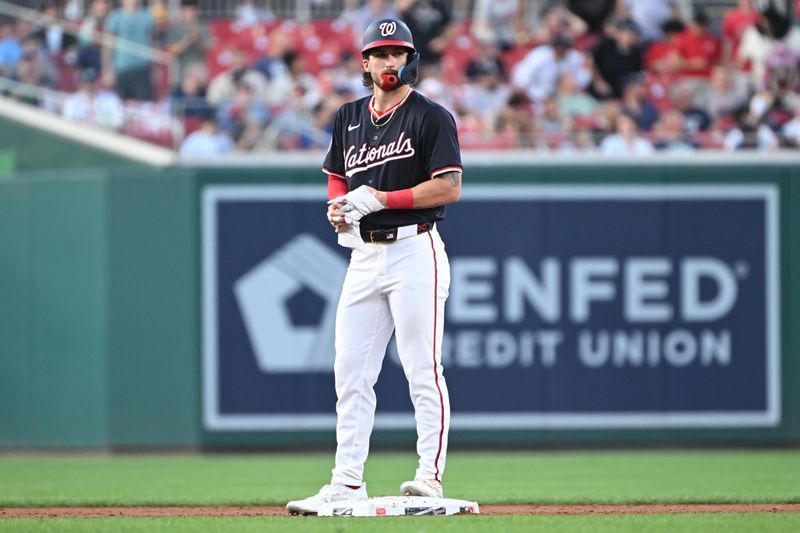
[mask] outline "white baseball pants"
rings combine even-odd
[[[394,330],[399,355],[409,387],[417,427],[419,464],[415,479],[441,479],[445,466],[450,414],[448,391],[442,372],[441,353],[445,302],[449,292],[450,268],[442,240],[435,228],[431,231],[385,244],[362,244],[353,249],[337,311],[336,330],[335,384],[337,395],[337,449],[331,483],[362,485],[364,465],[369,451],[369,441],[375,419],[376,399],[374,389],[390,337]]]

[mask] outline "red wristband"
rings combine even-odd
[[[413,191],[409,188],[395,191],[390,191],[386,193],[387,209],[412,209],[414,202]]]

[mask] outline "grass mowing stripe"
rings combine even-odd
[[[800,451],[773,451],[565,452],[450,453],[445,480],[446,496],[488,503],[673,503],[800,502]],[[289,500],[308,496],[329,480],[333,454],[268,454],[260,455],[217,455],[29,457],[0,456],[0,506],[126,505],[282,505]],[[412,454],[374,453],[367,462],[366,479],[369,492],[372,496],[397,494],[401,482],[413,475],[417,458]]]
[[[522,516],[490,517],[472,516],[468,517],[384,518],[331,518],[327,519],[288,517],[264,518],[240,518],[92,519],[20,519],[0,520],[0,531],[24,532],[56,531],[65,533],[76,532],[185,532],[206,531],[240,533],[290,533],[294,532],[313,533],[372,533],[379,527],[382,533],[417,533],[424,532],[449,533],[467,533],[493,531],[501,531],[505,533],[527,532],[560,533],[620,533],[692,531],[731,533],[800,531],[800,514],[686,514],[684,515],[526,517]]]

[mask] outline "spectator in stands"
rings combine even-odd
[[[222,72],[212,79],[209,85],[207,96],[208,102],[216,106],[233,98],[237,90],[237,84],[241,81],[245,82],[253,93],[256,100],[266,101],[268,82],[262,73],[248,66],[248,59],[244,49],[233,50],[230,69]]]
[[[676,18],[687,21],[691,18],[691,0],[622,0],[622,6],[627,12],[627,16],[635,22],[645,42],[657,41],[663,38],[662,28],[664,23],[669,19]]]
[[[20,84],[12,87],[9,91],[9,95],[13,98],[21,102],[34,106],[39,106],[41,102],[40,93],[40,87],[49,85],[50,81],[47,76],[42,67],[42,63],[38,62],[35,58],[23,53],[22,59],[16,64],[14,75],[10,78]]]
[[[442,0],[397,0],[395,5],[402,19],[408,26],[414,38],[414,44],[417,51],[422,55],[423,61],[431,64],[439,62],[447,44],[459,33],[459,25],[452,23],[452,17],[450,11]]]
[[[697,146],[686,129],[683,114],[677,110],[669,110],[663,115],[654,128],[654,148],[659,151],[674,153],[681,153],[692,152],[696,150]]]
[[[584,20],[574,14],[560,2],[553,2],[543,8],[540,15],[539,22],[533,32],[533,40],[540,43],[551,42],[556,36],[565,35],[574,41],[584,35],[588,31],[588,26]]]
[[[64,7],[64,15],[65,19],[71,22],[79,22],[83,18],[84,14],[84,4],[83,0],[66,0]]]
[[[681,67],[681,56],[678,41],[678,37],[685,31],[685,25],[681,20],[673,18],[666,21],[662,27],[663,38],[659,41],[653,42],[648,46],[644,58],[645,68],[648,73],[657,77],[667,84],[674,80]]]
[[[263,100],[257,98],[255,91],[245,79],[240,79],[235,86],[235,91],[231,98],[221,102],[218,114],[220,129],[231,137],[240,151],[250,151],[259,141],[271,117],[270,112]]]
[[[800,52],[800,28],[793,26],[787,16],[783,14],[771,5],[762,14],[756,25],[748,28],[743,33],[737,56],[737,67],[743,69],[750,65],[750,81],[752,87],[760,88],[764,86],[766,78],[766,62],[774,46],[780,42],[795,52]]]
[[[191,63],[185,68],[185,73],[180,86],[173,89],[170,93],[170,102],[172,114],[181,118],[190,119],[199,119],[205,117],[210,106],[206,99],[207,83],[207,68],[204,63]]]
[[[677,36],[684,31],[685,27],[684,23],[678,19],[670,19],[664,23],[662,30],[665,37],[660,41],[652,42],[647,48],[644,58],[646,73],[645,81],[648,98],[659,111],[664,111],[671,108],[671,88],[676,85],[681,65],[681,60],[677,45]]]
[[[508,103],[498,115],[495,130],[499,133],[505,135],[515,135],[518,139],[518,148],[530,148],[534,146],[534,126],[536,119],[531,102],[523,91],[514,91],[508,99]]]
[[[588,32],[594,34],[598,34],[602,33],[605,22],[614,14],[617,7],[618,0],[566,0],[565,5],[571,12],[583,20],[588,25]]]
[[[511,89],[507,83],[504,66],[499,57],[499,49],[493,45],[487,45],[477,49],[475,57],[471,60],[466,69],[467,82],[461,104],[466,111],[474,116],[484,125],[494,124],[497,117],[506,106],[511,95]]]
[[[68,120],[89,123],[109,129],[121,130],[125,121],[125,115],[121,100],[115,93],[98,87],[98,72],[90,69],[79,72],[79,90],[65,99],[61,115]]]
[[[30,35],[23,40],[22,44],[23,54],[17,69],[19,69],[22,62],[25,62],[26,76],[17,76],[17,79],[27,78],[29,83],[33,80],[35,80],[34,84],[53,88],[57,86],[58,78],[58,72],[57,68],[43,47],[41,42],[38,37],[34,35]]]
[[[602,154],[608,156],[643,156],[652,154],[654,150],[653,145],[645,138],[639,135],[637,128],[635,119],[623,113],[617,117],[615,126],[616,132],[605,137],[600,146]]]
[[[52,56],[57,56],[65,53],[73,49],[77,44],[77,38],[71,33],[67,32],[60,18],[60,9],[58,4],[51,0],[49,3],[45,4],[41,20],[33,27],[33,34],[43,45],[48,54]]]
[[[361,45],[361,40],[365,29],[373,21],[384,18],[398,18],[400,15],[393,5],[391,1],[385,0],[366,0],[361,6],[345,9],[339,17],[337,21],[344,24],[349,27],[356,41],[356,46],[360,51]]]
[[[694,12],[692,21],[678,37],[676,42],[682,65],[680,74],[685,77],[702,78],[704,82],[710,77],[711,69],[718,63],[721,53],[721,46],[718,39],[709,31],[709,21],[707,15],[701,8]]]
[[[659,113],[657,108],[647,100],[647,94],[644,82],[644,76],[640,73],[635,73],[628,76],[625,82],[621,102],[623,112],[632,118],[636,121],[637,127],[640,131],[650,131],[653,126],[659,119]]]
[[[755,9],[753,0],[738,0],[737,6],[726,11],[722,19],[722,60],[725,65],[730,65],[736,56],[741,39],[744,32],[749,27],[754,26],[760,17],[760,13]]]
[[[419,74],[419,80],[416,86],[417,91],[428,98],[438,103],[451,113],[457,125],[459,125],[460,119],[460,113],[456,102],[457,98],[455,89],[459,90],[464,86],[449,87],[443,78],[441,66],[439,63],[427,64],[423,63],[420,67]]]
[[[49,82],[54,84],[57,80],[57,69],[48,51],[40,38],[41,34],[35,33],[26,37],[21,41],[23,54],[22,59],[27,58],[42,63],[43,71],[47,76]]]
[[[630,74],[637,73],[643,69],[643,50],[636,24],[631,19],[617,19],[610,24],[607,29],[608,33],[602,39],[592,52],[593,76],[590,89],[593,95],[599,99],[618,98],[622,96],[625,81]]]
[[[165,41],[167,46],[166,51],[174,56],[177,64],[170,70],[171,87],[177,87],[183,78],[188,65],[192,63],[205,62],[210,38],[208,33],[198,20],[197,0],[181,0],[180,17],[178,21],[167,29],[165,36]]]
[[[254,0],[239,0],[235,9],[235,14],[236,20],[234,24],[240,28],[252,26],[266,22],[274,21],[276,18],[275,14],[267,7],[263,6],[256,6]]]
[[[538,147],[550,150],[558,150],[569,138],[569,133],[571,129],[571,120],[561,114],[558,104],[558,99],[555,95],[551,95],[544,100],[536,109],[536,117],[535,128]]]
[[[491,43],[483,43],[476,48],[472,56],[466,66],[464,73],[468,81],[475,81],[480,77],[489,73],[496,74],[498,81],[503,83],[507,82],[507,72],[501,56],[501,51],[499,47]]]
[[[210,157],[230,153],[234,148],[234,144],[228,136],[218,130],[215,110],[208,108],[203,115],[203,123],[200,129],[193,132],[186,137],[182,143],[179,150],[181,156],[186,158],[197,157]]]
[[[794,102],[800,98],[800,54],[792,50],[783,42],[777,42],[773,47],[766,61],[765,84],[754,95],[750,103],[750,111],[762,119],[774,130],[779,130],[783,124],[793,116]]]
[[[362,59],[360,54],[354,54],[350,52],[344,52],[341,56],[339,63],[329,70],[334,88],[337,93],[350,95],[349,100],[357,99],[371,94],[371,91],[364,87],[363,82],[363,72]]]
[[[794,104],[794,114],[792,119],[784,124],[781,129],[781,134],[784,144],[788,147],[797,149],[800,148],[800,98]]]
[[[701,106],[702,98],[702,93],[695,85],[689,84],[684,84],[675,88],[673,92],[673,108],[681,112],[684,117],[684,124],[687,131],[694,133],[708,130],[712,125],[712,119],[708,111]]]
[[[288,75],[288,68],[283,59],[285,55],[291,51],[290,36],[281,28],[277,28],[270,33],[270,37],[268,45],[264,53],[255,60],[252,67],[263,74],[267,81],[271,82],[277,79]]]
[[[133,52],[120,42],[113,47],[107,46],[103,48],[103,74],[107,86],[115,86],[117,94],[124,100],[131,99],[148,101],[153,99],[153,88],[151,78],[151,59],[143,52]],[[141,6],[139,0],[121,0],[121,6],[111,12],[105,22],[105,31],[111,35],[132,43],[146,47],[152,47],[155,22],[149,11]]]
[[[476,0],[472,17],[472,22],[470,30],[472,34],[479,42],[489,44],[504,50],[510,49],[517,43],[517,35],[524,30],[523,20],[520,16],[521,5],[519,0]]]
[[[95,40],[98,34],[104,27],[106,18],[108,14],[109,6],[107,0],[93,0],[90,5],[89,9],[89,13],[80,25],[78,39],[79,47],[76,68],[79,70],[85,70],[92,69],[97,72],[101,72],[102,68],[101,45]]]
[[[17,64],[22,57],[23,52],[21,44],[16,32],[14,22],[10,19],[2,19],[0,22],[0,74],[5,75],[10,75]]]
[[[270,83],[267,98],[268,103],[273,107],[292,106],[296,111],[310,116],[312,111],[320,102],[323,96],[316,78],[307,71],[305,57],[295,52],[291,51],[284,54],[282,59],[287,68],[285,75],[274,79]]]
[[[572,73],[578,85],[582,88],[587,86],[591,78],[591,72],[586,65],[586,57],[580,52],[574,48],[572,39],[564,35],[557,35],[550,44],[541,45],[533,49],[516,65],[512,74],[512,85],[518,89],[524,91],[533,102],[540,102],[554,93],[559,74],[566,72]]]
[[[566,154],[582,154],[592,153],[597,151],[597,146],[592,131],[586,127],[575,127],[571,131],[567,140],[560,146],[559,153]]]
[[[559,108],[562,115],[571,119],[588,117],[596,112],[600,104],[596,99],[586,92],[581,90],[576,82],[573,74],[569,72],[562,72],[558,78],[558,88],[557,95]]]
[[[738,113],[736,127],[729,130],[724,139],[724,146],[726,150],[731,151],[747,150],[774,151],[778,149],[780,145],[778,138],[772,130],[756,116],[745,108]]]
[[[698,96],[698,103],[699,107],[706,109],[714,120],[732,120],[736,112],[747,104],[748,98],[747,88],[742,77],[734,75],[729,68],[722,65],[718,65],[712,69],[710,82],[707,87],[700,89]]]
[[[800,52],[792,49],[784,42],[777,42],[772,48],[766,60],[765,87],[777,95],[796,95],[800,94]]]
[[[297,141],[297,148],[302,150],[309,149],[327,149],[330,144],[334,122],[338,106],[332,106],[330,102],[340,102],[338,98],[330,99],[326,98],[318,104],[312,111],[312,116],[311,127],[303,130],[298,134]]]
[[[154,21],[156,29],[156,34],[160,37],[156,40],[160,41],[167,26],[169,22],[169,15],[167,6],[165,4],[164,0],[148,0],[149,11]]]

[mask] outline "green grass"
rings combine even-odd
[[[0,520],[0,531],[102,532],[185,532],[208,531],[268,533],[300,532],[307,533],[369,533],[379,529],[381,533],[467,533],[491,531],[495,533],[535,532],[554,533],[593,533],[691,531],[731,533],[791,532],[800,530],[800,514],[710,514],[686,515],[627,516],[551,516],[537,517],[515,516],[499,517],[477,516],[473,517],[379,518],[375,519],[286,517],[264,518],[180,518],[158,519],[149,518],[129,519],[22,519]]]
[[[743,451],[451,453],[449,457],[445,486],[447,495],[482,503],[779,503],[800,502],[800,451],[784,451]],[[332,454],[267,454],[263,455],[80,456],[42,457],[0,455],[0,506],[222,505],[283,504],[288,500],[305,497],[329,480]],[[383,533],[555,532],[608,532],[687,531],[710,532],[800,532],[800,514],[760,513],[756,514],[700,514],[625,516],[510,516],[410,517],[377,519],[296,517],[166,518],[90,518],[0,519],[0,531],[89,531],[173,532],[178,531],[352,533],[379,531]],[[372,454],[367,466],[366,480],[372,496],[395,494],[400,482],[412,475],[416,464],[413,454]]]
[[[665,503],[800,502],[800,451],[617,452],[453,453],[449,456],[445,483],[446,495],[486,503]],[[0,506],[149,505],[222,505],[279,504],[307,496],[329,480],[333,454],[274,454],[270,455],[224,455],[24,457],[0,456]],[[396,494],[400,483],[414,474],[416,459],[412,454],[371,454],[365,476],[371,496]]]

